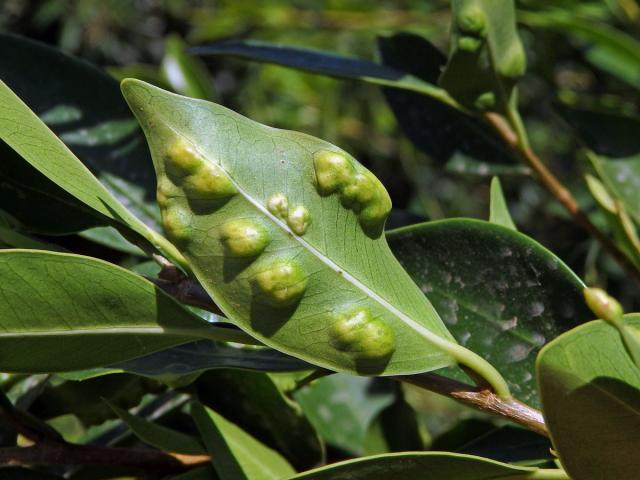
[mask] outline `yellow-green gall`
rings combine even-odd
[[[253,280],[258,292],[257,300],[261,300],[266,304],[277,307],[284,307],[292,305],[302,297],[305,291],[307,284],[307,279],[301,267],[296,263],[292,261],[280,261],[272,264],[266,269],[261,271],[254,276]]]
[[[225,198],[236,194],[237,190],[221,167],[213,163],[208,162],[195,173],[184,178],[179,184],[184,190],[186,195],[189,199],[202,200],[212,200]]]
[[[259,255],[266,247],[269,242],[269,236],[265,228],[259,223],[255,221],[246,219],[237,219],[224,223],[220,229],[220,239],[224,246],[225,250],[230,256],[239,257],[253,257]]]
[[[166,159],[167,169],[172,173],[179,176],[189,175],[198,171],[205,161],[192,144],[187,141],[182,137],[178,137],[167,147],[166,154]]]
[[[526,70],[526,55],[521,43],[517,42],[514,42],[503,56],[498,67],[498,73],[503,77],[510,79],[516,79],[522,77]]]
[[[283,219],[287,217],[288,213],[288,199],[284,194],[280,193],[275,193],[269,197],[266,203],[267,210],[274,215],[279,218]]]
[[[169,239],[173,242],[184,242],[189,240],[192,236],[192,229],[191,225],[192,221],[192,216],[190,212],[184,208],[177,206],[162,210],[162,225]]]
[[[341,201],[344,206],[358,212],[368,203],[372,201],[376,198],[378,189],[377,180],[370,172],[356,174],[352,179],[352,181],[342,190]]]
[[[457,39],[457,44],[459,49],[463,51],[470,52],[475,52],[479,49],[482,44],[483,40],[479,38],[471,36],[463,36]]]
[[[314,167],[317,185],[319,192],[323,195],[327,195],[339,190],[349,183],[354,175],[355,171],[351,161],[342,154],[334,151],[322,151],[314,154]]]
[[[597,317],[613,324],[621,324],[624,312],[619,302],[602,289],[598,288],[585,288],[583,291],[584,298],[588,306]]]
[[[303,235],[306,231],[311,221],[311,217],[309,212],[307,208],[301,205],[299,205],[289,210],[287,220],[287,224],[295,234],[299,235]]]
[[[471,0],[467,0],[464,5],[459,11],[456,16],[456,24],[459,31],[475,36],[483,36],[486,30],[487,24],[485,14],[480,5],[475,1]]]
[[[495,108],[496,104],[496,97],[494,92],[489,91],[481,94],[475,99],[474,105],[478,110],[482,111],[486,111]]]
[[[373,318],[368,309],[359,309],[340,316],[329,328],[330,344],[337,349],[351,354],[358,360],[365,360],[372,361],[386,359],[395,351],[395,335],[392,329],[381,320]]]

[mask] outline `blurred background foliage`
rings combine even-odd
[[[449,0],[368,1],[364,0],[302,1],[281,0],[173,1],[145,0],[3,0],[0,4],[0,30],[42,41],[103,67],[116,78],[137,77],[192,96],[213,100],[267,125],[306,132],[336,144],[353,154],[379,176],[390,192],[395,206],[390,228],[426,220],[463,216],[488,219],[490,178],[495,172],[485,165],[470,169],[450,164],[445,167],[416,148],[403,134],[379,87],[354,81],[338,80],[273,65],[248,62],[221,56],[207,58],[206,63],[184,55],[184,47],[221,39],[248,38],[331,51],[372,60],[376,58],[375,37],[405,31],[422,35],[446,52],[450,17]],[[640,80],[640,50],[634,50],[640,35],[640,6],[636,0],[522,0],[517,2],[520,32],[528,57],[528,71],[519,88],[521,109],[534,150],[571,189],[583,207],[603,229],[608,229],[607,220],[589,193],[582,175],[591,168],[583,144],[561,114],[563,105],[626,116],[638,115]],[[640,306],[633,288],[619,269],[531,176],[522,173],[502,176],[502,183],[514,221],[519,229],[552,250],[590,284],[599,283],[621,299],[630,312]],[[486,454],[486,435],[501,436],[494,424],[446,399],[409,389],[404,395],[386,391],[388,400],[358,426],[360,433],[355,453],[371,453],[394,447],[378,445],[384,426],[383,410],[399,416],[406,400],[427,419],[415,433],[418,442],[434,443],[439,448]],[[75,251],[104,258],[129,266],[138,261],[130,252],[106,253],[88,239],[54,240]],[[522,440],[523,448],[537,448],[528,436]],[[492,437],[494,454],[500,450],[500,442]],[[180,78],[179,71],[191,71],[190,79]],[[332,459],[347,455],[338,451],[329,453]],[[448,432],[461,417],[469,419]],[[42,71],[42,81],[47,83],[49,72]],[[622,127],[621,136],[633,135]],[[301,399],[311,407],[314,399]],[[335,447],[340,441],[328,442]]]

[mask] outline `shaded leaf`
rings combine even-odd
[[[94,175],[102,181],[114,196],[139,218],[149,225],[157,225],[158,212],[154,196],[155,181],[152,165],[141,133],[120,94],[117,82],[94,66],[48,46],[22,37],[0,34],[0,77],[63,141]],[[56,234],[74,232],[90,226],[105,225],[105,218],[86,208],[74,193],[68,190],[54,178],[48,179],[31,166],[27,165],[0,141],[0,179],[0,201],[25,224],[39,231]],[[42,71],[55,72],[46,82],[42,81]],[[23,203],[12,201],[17,191],[23,199]],[[107,182],[108,177],[117,181]]]
[[[266,373],[232,370],[219,370],[206,373],[200,377],[195,385],[199,401],[204,405],[212,409],[282,455],[298,470],[304,470],[322,463],[324,459],[324,446],[312,425],[296,403],[285,397],[273,380]],[[248,401],[238,401],[244,398]]]
[[[138,438],[147,444],[167,452],[179,453],[189,455],[202,455],[206,453],[205,449],[198,438],[158,424],[137,416],[131,414],[127,411],[112,404],[107,402],[109,406],[127,425]]]
[[[526,67],[526,59],[524,50],[517,33],[514,0],[453,0],[449,55],[448,61],[440,77],[439,84],[445,88],[455,99],[468,108],[481,111],[505,111],[512,102],[513,90],[519,78],[524,74]]]
[[[396,453],[360,458],[337,463],[299,474],[291,479],[310,480],[342,480],[346,478],[353,480],[386,480],[390,479],[399,480],[442,480],[446,479],[465,480],[487,480],[503,478],[526,480],[536,469],[514,466],[479,457],[459,454],[440,452],[426,452],[422,453]],[[560,476],[547,478],[565,478]],[[537,478],[546,478],[542,476]]]
[[[481,354],[499,369],[510,385],[513,394],[521,400],[534,405],[538,403],[534,379],[534,363],[537,352],[544,344],[563,332],[589,319],[592,315],[586,307],[582,296],[583,282],[555,255],[527,236],[501,226],[482,221],[467,219],[453,219],[426,223],[389,232],[388,237],[393,252],[434,305],[460,343]]]
[[[294,397],[309,420],[314,426],[323,439],[329,444],[355,454],[362,453],[367,432],[373,421],[382,411],[393,403],[395,398],[395,392],[389,385],[379,380],[336,374],[318,380],[295,393]]]
[[[412,75],[388,66],[357,58],[344,56],[319,50],[281,45],[266,42],[251,40],[227,40],[190,48],[189,52],[196,55],[229,55],[251,60],[281,65],[320,74],[342,78],[356,79],[380,85],[390,86],[415,91],[444,100],[446,94],[443,90]]]
[[[640,460],[636,454],[636,447],[640,441],[640,371],[629,357],[615,328],[602,321],[594,321],[567,332],[549,344],[540,352],[537,362],[537,374],[546,422],[554,445],[569,475],[576,480],[599,478],[633,478],[640,467]],[[640,314],[626,316],[626,322],[629,327],[637,329],[640,325]]]
[[[419,93],[393,88],[385,88],[383,91],[386,99],[393,111],[400,126],[409,139],[421,150],[441,164],[450,163],[452,169],[459,170],[461,165],[468,169],[471,162],[481,165],[474,170],[480,171],[499,166],[504,169],[521,168],[513,154],[493,131],[476,118],[463,113],[451,106]],[[409,73],[429,83],[436,83],[447,58],[426,39],[416,34],[401,33],[390,36],[376,38],[381,59],[384,64]]]
[[[213,466],[221,480],[277,480],[290,477],[294,472],[290,465],[275,451],[265,446],[235,425],[213,411],[195,402],[192,406],[192,414],[204,443],[212,459]]]
[[[0,344],[3,354],[0,358],[0,370],[8,372],[56,372],[101,366],[138,357],[179,344],[202,338],[224,339],[229,331],[209,324],[189,312],[151,283],[124,269],[100,260],[76,255],[26,250],[2,250],[0,254],[0,277],[6,280],[0,283],[0,326]]]

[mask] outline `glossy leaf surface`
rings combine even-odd
[[[119,202],[149,225],[158,225],[158,212],[154,197],[155,180],[152,166],[142,134],[121,96],[117,82],[95,66],[43,44],[18,36],[0,34],[0,77],[41,119],[106,187]],[[0,140],[0,203],[11,210],[27,226],[38,231],[56,234],[74,232],[87,227],[105,223],[105,218],[98,215],[69,193],[53,178],[48,178],[25,162]],[[56,72],[43,81],[42,71]],[[14,201],[17,194],[21,202]]]
[[[196,317],[151,283],[124,269],[100,260],[76,255],[26,250],[2,250],[0,254],[0,297],[0,346],[3,353],[0,359],[0,370],[8,372],[56,372],[101,366],[127,360],[200,338],[215,338],[224,331]]]
[[[191,48],[189,52],[199,55],[228,55],[261,62],[271,63],[336,77],[343,78],[356,79],[376,84],[421,92],[427,95],[442,97],[444,92],[435,86],[401,70],[362,59],[344,56],[319,50],[281,45],[265,42],[249,40],[229,40]]]
[[[417,147],[441,164],[449,163],[452,171],[471,170],[480,173],[496,167],[507,169],[521,168],[513,154],[496,134],[476,118],[461,112],[457,109],[442,102],[419,93],[396,88],[385,88],[383,92],[402,130]],[[386,37],[378,37],[377,45],[382,62],[386,65],[411,74],[429,83],[436,83],[446,60],[445,55],[425,38],[415,34],[401,33]]]
[[[543,345],[561,333],[589,319],[591,314],[586,307],[582,295],[583,283],[561,260],[529,237],[507,228],[482,221],[467,219],[451,219],[403,228],[388,233],[389,242],[394,253],[423,291],[431,300],[445,322],[460,343],[482,355],[499,369],[509,383],[514,395],[521,400],[533,404],[537,403],[534,375],[534,363],[536,354]]]
[[[449,57],[447,64],[440,78],[440,83],[455,99],[468,108],[483,111],[500,111],[506,109],[511,100],[512,91],[518,79],[525,73],[526,61],[524,50],[517,33],[514,0],[452,0],[452,20]],[[469,78],[475,79],[470,83]]]
[[[221,480],[277,480],[289,478],[294,474],[293,468],[275,451],[265,446],[247,433],[212,410],[204,407],[200,404],[192,404],[192,414],[207,450],[211,456],[214,467]]]
[[[633,478],[640,468],[640,460],[636,453],[640,438],[640,371],[628,355],[618,333],[614,327],[602,321],[595,321],[581,326],[559,337],[541,351],[537,361],[537,375],[547,424],[556,450],[571,477],[576,480],[590,480],[596,478]],[[637,329],[640,325],[640,314],[626,316],[626,325]]]
[[[417,480],[442,480],[446,479],[465,480],[487,480],[503,478],[526,480],[535,469],[514,466],[474,456],[441,452],[425,452],[423,453],[399,453],[374,456],[345,461],[300,474],[292,478],[303,480],[342,480],[346,478],[353,480]]]
[[[231,321],[267,345],[320,366],[348,372],[394,374],[431,370],[455,363],[453,356],[470,353],[456,345],[435,311],[390,252],[382,231],[391,204],[385,189],[374,176],[346,153],[331,144],[303,134],[265,127],[218,105],[174,95],[140,81],[125,80],[122,90],[147,134],[159,181],[159,194],[165,231],[186,257],[197,278]]]

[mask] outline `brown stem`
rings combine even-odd
[[[565,208],[578,224],[591,234],[625,271],[633,279],[640,285],[640,272],[625,254],[615,243],[593,224],[586,214],[582,211],[571,193],[548,168],[531,148],[521,146],[517,137],[504,118],[494,113],[489,113],[484,116],[488,122],[506,142],[525,162],[538,176],[541,182],[547,189]]]
[[[155,472],[165,474],[184,472],[195,467],[204,465],[210,462],[210,457],[203,455],[186,455],[171,453],[167,453],[156,450],[103,447],[70,444],[65,442],[57,442],[43,441],[33,446],[0,448],[0,465],[20,466],[33,465],[84,465],[128,467],[147,472]]]
[[[162,278],[145,277],[168,294],[172,296],[182,303],[209,311],[219,315],[224,315],[219,308],[211,299],[209,295],[199,283],[187,277],[183,277],[173,280]]]
[[[431,373],[392,377],[396,380],[414,385],[419,387],[451,398],[461,403],[479,410],[508,419],[544,436],[549,435],[541,412],[515,399],[504,399],[487,389],[473,387],[469,385]]]

